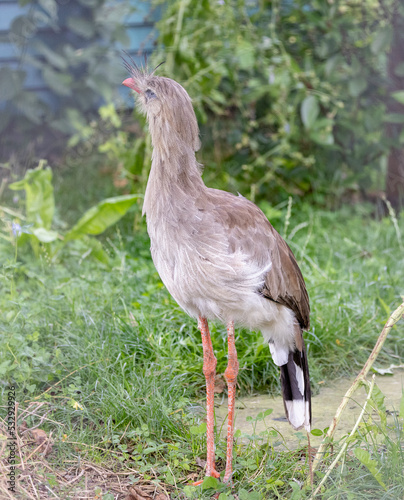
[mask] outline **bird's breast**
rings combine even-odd
[[[260,266],[253,262],[239,249],[233,250],[226,236],[216,229],[213,222],[209,224],[203,224],[201,214],[196,212],[185,224],[177,218],[175,223],[165,220],[148,228],[151,244],[151,252],[154,264],[166,288],[181,307],[192,316],[196,317],[200,315],[212,319],[218,318],[224,321],[243,305],[254,300],[258,301],[256,291],[262,287],[265,273],[270,269],[270,261],[264,266]]]

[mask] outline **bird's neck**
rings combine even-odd
[[[184,203],[189,199],[199,195],[202,191],[207,189],[201,177],[201,167],[196,160],[194,150],[190,147],[183,143],[175,146],[168,144],[160,140],[158,145],[153,141],[154,145],[152,159],[152,164],[145,194],[143,209],[143,214],[146,214],[148,219],[156,217],[164,217],[166,213],[172,210],[174,206]]]

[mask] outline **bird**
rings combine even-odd
[[[157,67],[150,71],[146,65],[139,65],[131,58],[123,59],[130,76],[121,83],[135,92],[137,107],[146,116],[153,149],[151,167],[145,192],[142,212],[146,217],[152,259],[162,281],[170,294],[183,310],[197,320],[202,339],[203,357],[203,371],[206,381],[206,395],[207,455],[205,475],[220,478],[215,462],[214,427],[214,389],[217,360],[213,350],[208,321],[219,321],[227,327],[228,364],[224,374],[228,389],[228,413],[226,463],[223,481],[231,484],[233,473],[232,457],[233,453],[235,400],[239,364],[235,342],[235,326],[261,332],[268,345],[273,360],[280,370],[280,379],[286,417],[294,429],[311,429],[311,394],[308,361],[302,330],[309,330],[310,305],[304,279],[295,257],[286,242],[273,227],[259,207],[243,196],[207,187],[202,178],[202,166],[194,156],[201,146],[198,124],[191,99],[186,90],[175,80],[156,74]]]

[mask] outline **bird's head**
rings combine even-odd
[[[132,89],[138,94],[137,103],[138,107],[147,117],[154,147],[173,148],[181,148],[184,144],[190,147],[196,152],[200,146],[198,125],[190,97],[183,87],[172,79],[158,76],[154,74],[159,65],[151,72],[145,68],[139,67],[131,58],[130,62],[124,60],[125,66],[131,75],[121,83]]]

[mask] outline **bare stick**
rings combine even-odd
[[[328,469],[325,475],[312,495],[309,500],[314,499],[319,492],[322,486],[327,479],[333,469],[337,465],[338,461],[345,451],[348,446],[349,440],[350,439],[346,439],[346,440],[340,451],[335,459]],[[354,435],[361,421],[366,410],[367,405],[371,397],[374,388],[375,382],[375,375],[373,375],[372,380],[366,400],[361,412],[349,436],[350,438]]]
[[[382,347],[392,327],[400,320],[404,313],[404,301],[391,315],[385,325],[367,361],[353,383],[344,396],[326,435],[323,440],[317,452],[313,462],[312,470],[313,474],[325,453],[327,448],[333,437],[337,426],[344,410],[354,393],[365,378],[381,350]]]
[[[23,471],[25,471],[25,466],[21,449],[22,440],[19,435],[18,430],[18,423],[17,425],[18,417],[18,412],[19,402],[16,402],[15,405],[14,423],[15,429],[15,433],[18,450],[20,458],[21,464],[20,464]]]

